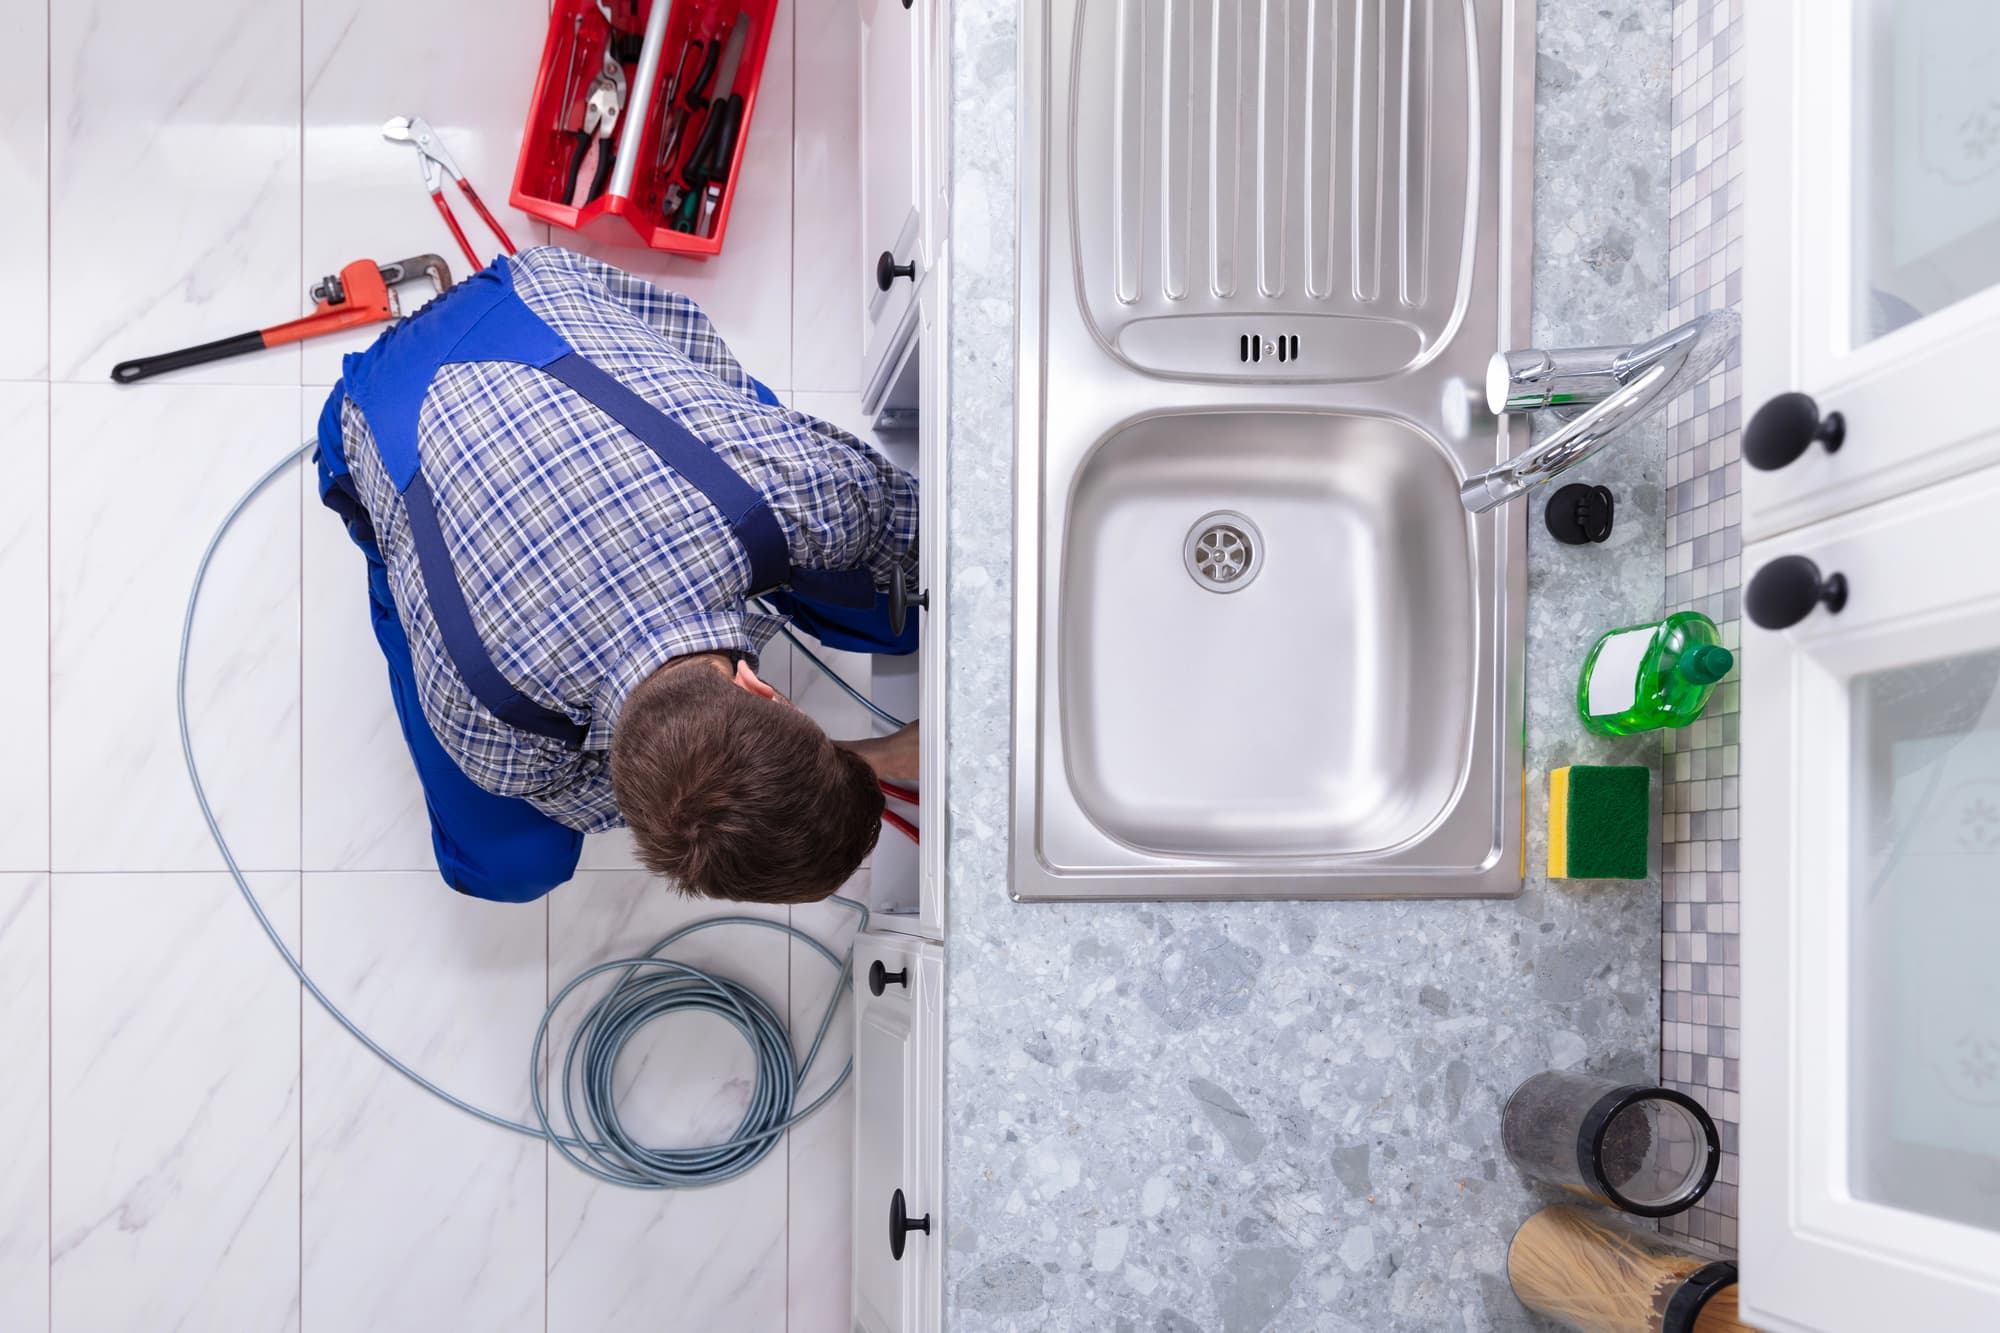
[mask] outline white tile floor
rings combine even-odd
[[[372,1059],[298,990],[240,902],[200,824],[182,770],[172,710],[172,665],[188,577],[216,518],[249,480],[306,432],[355,335],[216,364],[130,389],[107,382],[113,362],[271,323],[307,308],[306,286],[351,259],[456,250],[419,189],[411,154],[376,137],[386,116],[419,111],[438,125],[490,205],[507,198],[520,113],[541,45],[545,0],[0,1],[0,603],[0,697],[8,700],[0,815],[0,1331],[153,1330],[835,1330],[845,1326],[851,1100],[843,1098],[744,1178],[703,1193],[639,1194],[592,1182],[537,1142],[450,1113]],[[365,621],[361,561],[300,476],[253,511],[222,555],[197,631],[192,726],[225,825],[278,927],[334,995],[396,1052],[451,1089],[515,1117],[528,1113],[527,1046],[547,997],[575,972],[704,914],[637,870],[623,837],[592,839],[581,876],[542,905],[509,909],[456,898],[431,875],[426,824]],[[860,265],[854,215],[855,31],[851,0],[781,4],[726,255],[708,264],[676,263],[605,237],[562,239],[696,296],[753,371],[803,409],[855,426]],[[640,1132],[685,1142],[732,1124],[749,1059],[735,1038],[692,1018],[663,1025],[624,1067]],[[738,975],[809,1026],[830,985],[819,958],[773,934],[708,935],[683,955]],[[769,672],[838,733],[866,730],[851,705],[780,650]],[[499,209],[518,244],[550,239],[540,224]],[[797,911],[797,923],[836,937],[845,913]]]

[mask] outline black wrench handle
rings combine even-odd
[[[254,331],[154,356],[131,359],[118,364],[111,370],[111,378],[118,383],[127,384],[164,373],[262,350],[267,346],[262,331]]]

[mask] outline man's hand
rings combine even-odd
[[[879,779],[902,783],[916,783],[920,778],[919,722],[912,722],[888,736],[835,743],[861,756],[875,772]]]

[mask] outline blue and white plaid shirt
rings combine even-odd
[[[512,363],[467,363],[442,368],[426,396],[418,425],[422,469],[479,634],[502,673],[523,694],[589,725],[581,751],[501,722],[472,695],[447,655],[424,589],[403,501],[379,459],[366,419],[350,400],[343,406],[342,431],[349,468],[373,525],[412,652],[424,714],[445,749],[476,784],[494,793],[523,797],[568,827],[594,832],[622,824],[609,781],[608,750],[622,704],[635,685],[673,656],[726,648],[756,653],[782,623],[745,607],[749,561],[721,515],[642,443],[554,378]],[[692,430],[760,491],[783,527],[794,567],[827,570],[869,567],[880,587],[915,574],[918,484],[877,451],[829,423],[757,400],[749,377],[696,305],[619,269],[558,248],[535,248],[510,260],[518,296],[581,354]]]

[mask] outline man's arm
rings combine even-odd
[[[879,779],[895,782],[914,783],[920,779],[919,722],[912,721],[889,736],[852,741],[836,741],[836,745],[858,755],[868,763]]]
[[[886,589],[899,577],[906,587],[914,588],[917,578],[919,486],[916,478],[897,466],[879,450],[845,432],[807,417],[820,433],[834,432],[861,457],[872,472],[887,513],[865,546],[859,562],[869,568],[878,589]]]
[[[879,540],[866,557],[878,588],[887,588],[899,578],[905,587],[914,589],[918,579],[918,518],[919,488],[916,478],[874,453],[888,471],[883,480],[891,499],[890,513]]]
[[[850,477],[863,486],[871,518],[865,529],[851,533],[829,555],[836,568],[868,567],[878,589],[886,589],[899,573],[906,587],[913,586],[917,576],[919,485],[916,478],[902,469],[877,448],[833,424],[794,410],[787,415],[830,444],[854,455],[861,465],[860,475]]]

